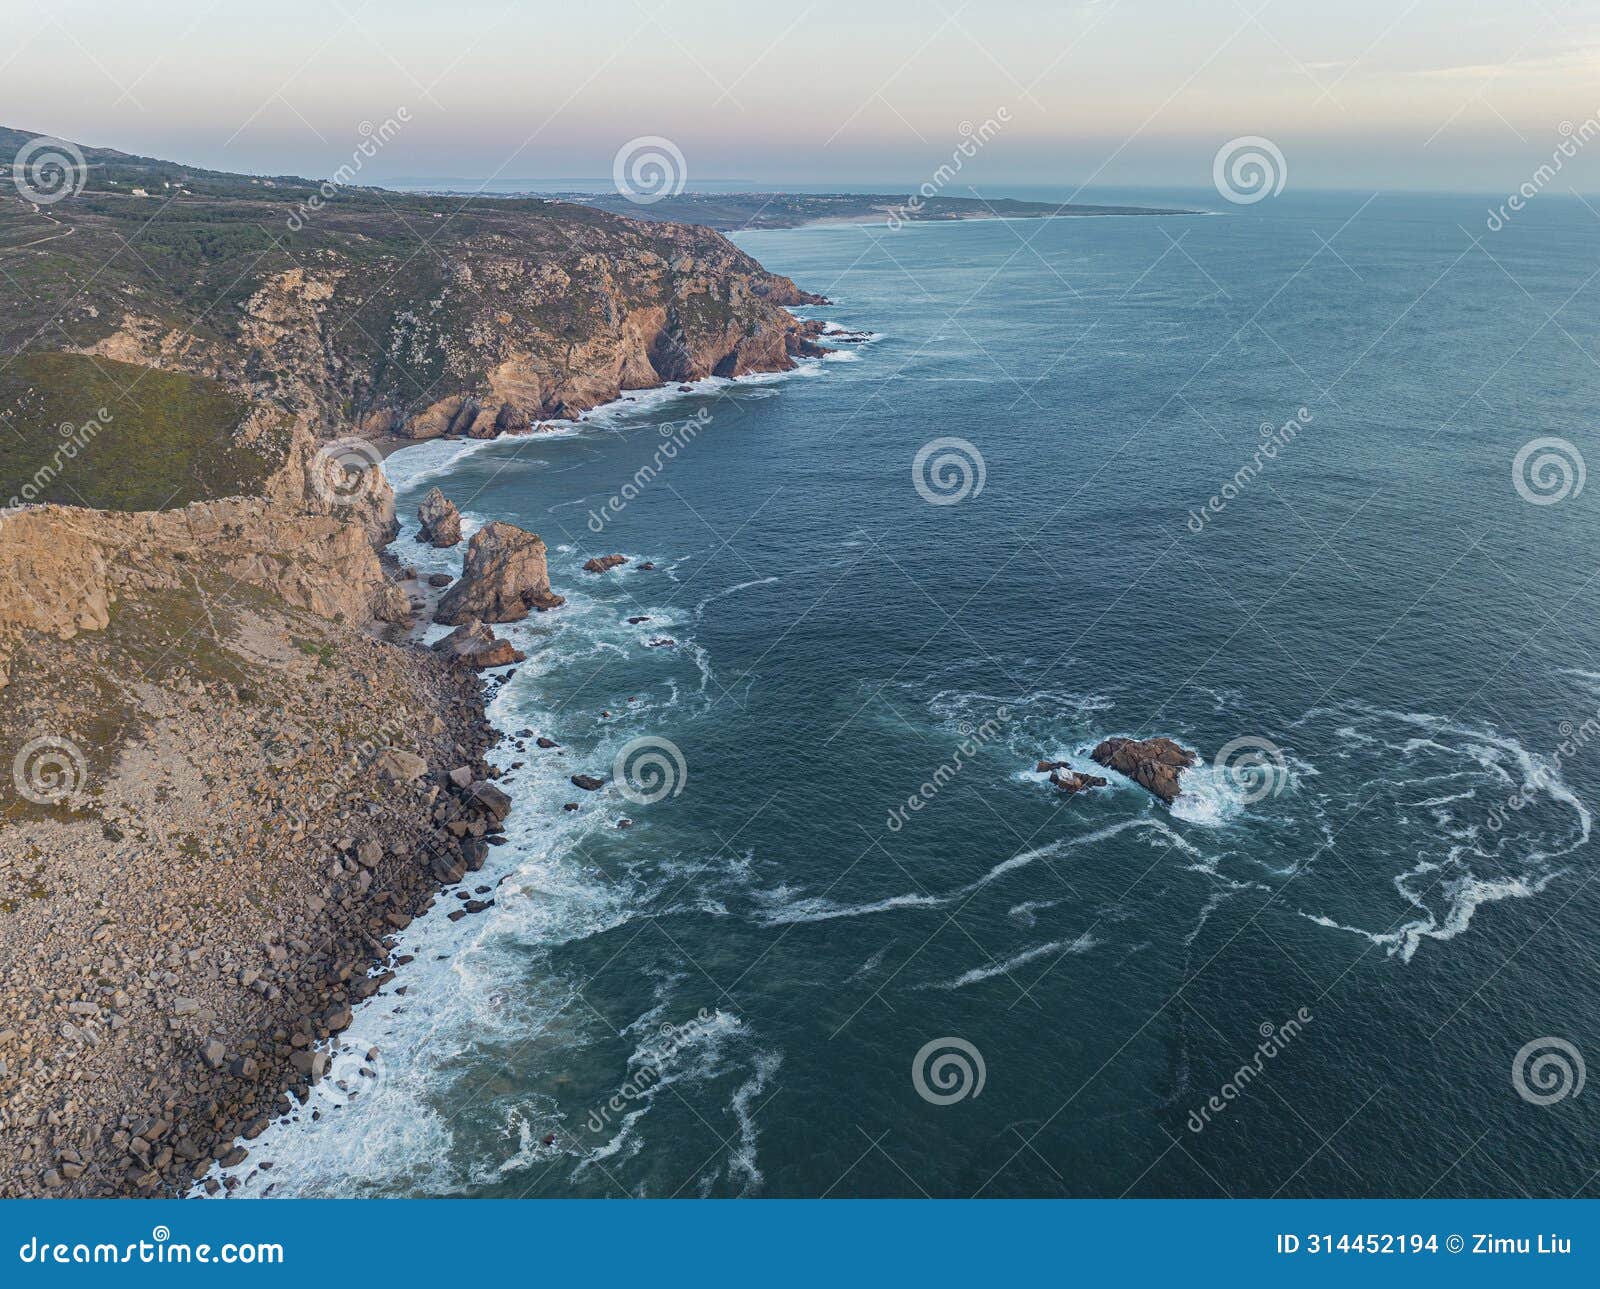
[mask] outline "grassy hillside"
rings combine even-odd
[[[28,353],[0,367],[0,507],[19,500],[122,510],[150,510],[180,507],[192,501],[252,493],[279,462],[271,453],[235,444],[235,431],[248,410],[243,400],[211,380],[75,354]]]

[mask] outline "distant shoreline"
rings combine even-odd
[[[598,210],[649,223],[696,224],[722,232],[825,226],[930,224],[989,220],[1075,218],[1106,216],[1191,216],[1213,213],[1198,209],[1089,204],[997,198],[937,196],[927,198],[895,193],[709,193],[539,192],[487,194],[445,188],[432,195],[486,198],[492,200],[537,200]]]

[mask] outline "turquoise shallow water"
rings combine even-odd
[[[1600,783],[1600,748],[1580,728],[1600,708],[1594,488],[1532,505],[1513,483],[1519,448],[1550,435],[1591,456],[1600,383],[1597,224],[1582,204],[1549,197],[1491,236],[1473,199],[1288,195],[1212,217],[793,230],[738,238],[760,261],[837,300],[818,314],[875,337],[791,375],[639,397],[560,436],[412,449],[390,462],[405,514],[438,483],[476,524],[502,517],[543,534],[566,608],[507,629],[531,657],[493,699],[501,727],[555,736],[562,753],[501,748],[517,810],[485,876],[504,881],[491,912],[455,925],[429,917],[406,934],[417,961],[357,1019],[342,1081],[256,1146],[276,1166],[248,1187],[280,1194],[683,1195],[1568,1195],[1595,1187],[1600,1125],[1593,1092],[1541,1106],[1517,1093],[1513,1058],[1535,1038],[1594,1048],[1597,986],[1590,802]],[[1129,784],[1066,800],[1032,770],[1113,734],[1174,735],[1210,760],[1227,747],[1268,748],[1264,775],[1198,768],[1172,811]],[[671,741],[677,792],[648,805],[570,787],[571,772],[604,774],[636,738]],[[670,441],[683,445],[596,534],[588,520]],[[962,456],[914,483],[918,450],[942,437]],[[578,566],[614,550],[633,562],[601,579]],[[403,553],[431,570],[460,561],[402,540]],[[352,1076],[369,1046],[380,1048],[376,1080]],[[954,1038],[955,1065],[917,1055]]]

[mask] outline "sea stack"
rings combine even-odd
[[[438,487],[433,487],[426,496],[418,509],[418,516],[421,526],[419,538],[437,548],[445,548],[457,545],[462,539],[460,514],[454,504],[447,499]]]
[[[488,623],[516,621],[526,617],[531,610],[545,611],[565,603],[564,597],[552,593],[548,577],[546,548],[539,536],[503,521],[495,521],[473,535],[469,542],[462,577],[441,597],[434,621],[449,625],[460,625],[475,619]]]
[[[504,666],[524,661],[526,655],[504,639],[497,637],[488,625],[474,618],[459,626],[432,646],[435,652],[442,654],[458,664],[480,670]]]

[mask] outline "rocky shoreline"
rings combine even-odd
[[[0,1196],[147,1196],[223,1190],[270,1164],[250,1144],[322,1079],[355,1006],[380,992],[404,993],[396,937],[418,916],[464,918],[492,906],[494,892],[476,879],[511,807],[485,757],[499,736],[485,721],[483,671],[520,661],[492,624],[559,607],[538,537],[504,524],[474,533],[459,581],[407,577],[387,548],[399,529],[378,460],[423,440],[527,434],[645,389],[779,370],[822,354],[823,322],[798,320],[788,308],[822,303],[708,230],[642,222],[548,203],[497,204],[441,227],[435,272],[401,274],[415,252],[394,211],[442,214],[428,198],[350,192],[299,231],[298,254],[249,254],[207,230],[277,220],[296,198],[242,176],[210,175],[205,193],[148,217],[187,259],[119,260],[127,226],[112,177],[168,164],[91,148],[92,193],[62,203],[76,236],[52,251],[65,258],[0,331],[0,354],[31,359],[8,411],[47,449],[64,419],[117,426],[68,461],[9,481],[24,503],[0,512],[0,744],[13,766],[0,769]],[[460,542],[460,515],[439,496],[425,517],[431,541]],[[233,302],[214,310],[214,292],[175,292],[197,272]],[[456,630],[427,648],[417,622],[446,621]],[[124,408],[120,390],[165,393]],[[172,474],[197,485],[174,504]],[[32,352],[48,333],[61,349]]]
[[[7,901],[0,981],[8,1015],[0,1029],[0,1195],[181,1195],[217,1161],[230,1170],[249,1159],[249,1142],[324,1073],[327,1041],[350,1022],[352,1007],[389,983],[397,966],[393,936],[435,905],[439,891],[480,868],[509,806],[483,757],[494,740],[474,677],[430,654],[293,614],[285,623],[297,645],[256,662],[245,697],[219,676],[146,690],[145,724],[113,767],[84,766],[78,795],[47,805],[10,806],[0,857],[9,892],[26,873],[27,894]],[[35,727],[61,724],[38,682],[81,665],[84,652],[48,642],[17,673],[21,715]],[[267,652],[270,607],[259,605],[235,642]]]
[[[273,1122],[309,1101],[359,1003],[381,992],[405,993],[396,936],[420,916],[466,917],[493,906],[493,888],[475,880],[511,806],[485,756],[501,736],[485,719],[482,671],[522,660],[490,625],[559,607],[538,537],[502,523],[473,534],[461,578],[442,588],[399,566],[387,546],[397,530],[387,483],[367,491],[358,508],[321,519],[304,447],[261,499],[189,507],[170,518],[42,508],[16,520],[0,549],[0,577],[38,578],[27,551],[49,546],[52,565],[79,559],[88,573],[0,623],[6,700],[0,734],[11,748],[43,729],[90,753],[86,764],[69,766],[72,792],[42,803],[0,789],[0,891],[27,890],[24,899],[0,895],[0,994],[9,1004],[0,1028],[0,1196],[145,1197],[227,1192],[273,1161],[254,1158],[251,1143]],[[68,696],[86,672],[107,680],[138,671],[121,728],[98,731]],[[419,516],[437,545],[460,541],[456,507],[431,493]],[[259,584],[218,587],[200,553],[225,556],[238,544],[242,554],[219,570]],[[127,625],[169,598],[190,615],[183,629],[153,613],[143,635]],[[428,648],[417,625],[433,620],[456,629]],[[330,548],[322,557],[299,547],[326,527]],[[84,553],[62,544],[67,529],[84,538]],[[602,573],[624,561],[608,555],[590,562]]]

